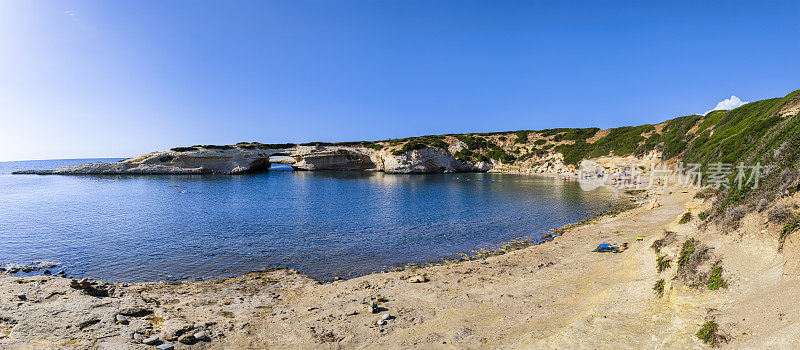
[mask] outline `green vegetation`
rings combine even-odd
[[[171,151],[178,152],[183,152],[199,150],[198,148],[192,147],[174,147],[176,148],[172,148]]]
[[[579,140],[570,145],[566,144],[556,146],[554,150],[563,154],[565,163],[570,164],[578,164],[582,159],[593,158],[614,154],[620,156],[634,154],[639,154],[645,150],[644,145],[638,145],[646,139],[641,135],[655,130],[653,126],[648,124],[634,127],[630,126],[611,129],[608,135],[591,144],[587,143],[583,140]]]
[[[517,138],[513,141],[516,143],[526,143],[528,142],[528,138],[530,131],[528,130],[520,130],[515,133]]]
[[[428,147],[435,147],[443,149],[447,149],[450,145],[444,140],[444,136],[436,135],[430,135],[415,138],[408,140],[400,149],[396,150],[391,154],[395,155],[399,155],[410,151],[422,149]]]
[[[383,147],[381,144],[377,143],[366,143],[365,142],[364,147],[380,151]]]
[[[584,141],[594,136],[600,129],[598,128],[575,128],[571,129],[558,129],[564,131],[554,136],[553,140],[557,142],[568,140],[575,141]]]
[[[712,268],[708,280],[705,282],[709,290],[716,290],[720,288],[727,288],[728,284],[722,277],[722,273],[723,269],[721,265],[715,264]]]
[[[783,227],[779,237],[779,250],[782,250],[784,244],[789,235],[794,232],[800,228],[800,214],[795,215],[788,220]]]
[[[705,221],[708,217],[709,215],[708,211],[703,211],[699,213],[698,212],[698,217],[701,221]]]
[[[671,259],[668,259],[666,255],[662,256],[657,257],[657,272],[660,273],[667,269],[671,268]]]
[[[664,292],[665,283],[665,279],[661,279],[657,280],[653,288],[653,289],[655,293],[658,297],[662,297]]]
[[[687,265],[691,256],[697,248],[698,242],[694,238],[690,238],[684,242],[681,249],[677,263],[680,268]]]
[[[679,221],[679,224],[685,224],[691,221],[693,217],[692,216],[691,212],[687,211],[682,216]]]
[[[546,143],[548,141],[544,139],[539,139],[533,142],[533,144],[537,146],[540,146]]]
[[[700,329],[696,334],[697,337],[705,343],[713,347],[718,345],[719,337],[717,333],[718,329],[718,326],[716,322],[712,320],[708,320]]]

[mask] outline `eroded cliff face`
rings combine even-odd
[[[22,171],[18,174],[227,174],[231,175],[267,171],[270,166],[270,156],[287,156],[294,159],[293,168],[307,171],[323,170],[384,171],[388,173],[444,173],[478,171],[487,171],[492,168],[491,163],[473,164],[456,159],[449,151],[434,147],[429,147],[396,154],[388,150],[378,150],[357,146],[296,146],[296,147],[277,149],[249,149],[237,147],[226,149],[201,149],[186,151],[173,151],[155,152],[113,163],[96,163],[62,167],[51,170]]]

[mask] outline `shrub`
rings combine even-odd
[[[499,136],[498,139],[500,141],[505,141],[508,139],[504,136]]]
[[[545,144],[547,141],[544,139],[540,139],[533,142],[533,144],[537,146],[539,146]]]
[[[697,243],[694,238],[690,238],[684,242],[681,249],[677,263],[679,267],[683,267],[687,265],[691,256],[695,251],[697,247]]]
[[[708,211],[703,211],[699,213],[698,212],[698,217],[701,221],[705,221],[708,217],[709,215]]]
[[[171,151],[179,152],[183,152],[192,151],[198,150],[198,148],[192,147],[174,147],[176,148],[172,148]]]
[[[723,269],[720,264],[715,264],[712,268],[708,279],[706,283],[709,290],[716,290],[720,288],[727,288],[728,284],[722,277],[722,273]]]
[[[657,272],[660,273],[665,270],[671,267],[671,259],[668,259],[666,255],[662,256],[657,257]]]
[[[382,149],[384,147],[380,144],[376,143],[367,143],[369,144],[365,144],[364,147],[376,150],[378,151]]]
[[[799,228],[800,228],[800,215],[795,215],[785,224],[780,234],[779,239],[779,250],[782,250],[785,242],[788,236]]]
[[[655,293],[658,297],[662,297],[663,295],[665,283],[665,281],[664,279],[660,279],[658,280],[657,280],[653,288],[653,289]]]
[[[654,241],[652,245],[651,244],[651,249],[652,249],[658,254],[660,253],[660,249],[668,245],[674,241],[675,239],[675,233],[671,231],[665,231],[664,236],[663,238]]]
[[[528,138],[530,131],[526,130],[516,131],[516,139],[513,141],[516,143],[526,143],[528,140]]]
[[[691,212],[686,211],[682,216],[679,221],[679,224],[685,224],[691,221],[692,220],[692,216]]]
[[[712,320],[708,320],[700,329],[696,334],[697,337],[705,343],[713,347],[718,344],[719,336],[717,333],[718,329],[718,326],[716,322]]]

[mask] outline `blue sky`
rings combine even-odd
[[[567,127],[609,127],[659,122],[676,116],[705,112],[733,94],[746,101],[782,96],[800,88],[800,2],[596,1],[339,1],[4,1],[0,4],[0,160],[94,157],[126,157],[182,145],[235,143],[240,141],[285,142],[370,140],[431,134]]]

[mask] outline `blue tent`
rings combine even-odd
[[[607,248],[611,247],[611,244],[609,243],[602,243],[598,245],[598,248]]]

